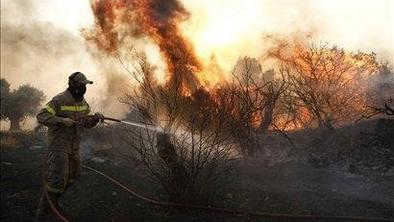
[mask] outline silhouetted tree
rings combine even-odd
[[[1,79],[1,120],[10,120],[10,130],[20,130],[20,122],[25,118],[36,114],[41,103],[45,98],[44,94],[42,91],[35,88],[29,85],[23,85],[19,86],[16,90],[10,91],[10,85],[5,79]]]
[[[244,156],[253,156],[262,151],[262,146],[261,142],[262,136],[271,129],[276,113],[277,102],[287,87],[284,81],[275,78],[275,74],[274,70],[269,70],[263,73],[257,59],[245,57],[238,60],[232,71],[232,79],[221,85],[215,92],[211,92],[211,96],[215,99],[217,110],[227,110],[221,115],[226,115],[226,122],[231,126],[224,129],[229,129],[238,146],[240,153]]]
[[[8,102],[8,99],[10,95],[10,84],[5,79],[1,78],[0,82],[1,94],[1,120],[8,118],[5,115],[5,108],[8,107],[7,103],[5,102]]]

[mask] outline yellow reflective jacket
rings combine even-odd
[[[78,154],[81,138],[84,128],[89,128],[93,127],[97,124],[98,120],[89,116],[90,110],[88,103],[84,99],[80,102],[76,101],[68,90],[67,90],[57,95],[42,108],[37,117],[38,122],[48,127],[48,151],[61,151],[72,154]],[[63,125],[62,118],[71,118],[79,123],[70,127]]]

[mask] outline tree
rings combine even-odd
[[[10,95],[10,85],[5,79],[1,78],[0,80],[0,84],[1,92],[0,90],[1,100],[1,120],[6,119],[5,112],[5,108],[8,107],[7,103],[5,102],[8,102],[8,99]]]
[[[29,85],[23,85],[19,86],[16,90],[10,91],[9,87],[10,85],[5,79],[1,79],[1,120],[10,120],[10,130],[20,130],[20,122],[28,116],[32,116],[36,114],[41,103],[45,98],[44,94],[42,91],[35,88]]]
[[[209,105],[221,111],[225,117],[228,127],[224,129],[229,129],[238,146],[239,151],[244,157],[256,155],[259,152],[263,151],[261,142],[262,138],[272,127],[276,114],[277,102],[287,87],[285,83],[279,79],[275,79],[275,73],[272,69],[262,73],[261,67],[257,60],[253,58],[245,57],[239,59],[233,69],[232,74],[233,79],[223,84],[214,92],[210,92],[211,96],[215,100],[216,104]]]
[[[257,81],[262,78],[263,78],[263,74],[262,68],[257,59],[255,58],[244,56],[246,57],[239,58],[233,68],[232,71],[233,76],[241,81],[242,81],[243,84],[247,84],[247,82],[253,81]],[[247,74],[247,78],[245,78],[246,72]],[[264,75],[264,76],[268,76],[269,75]]]
[[[363,84],[368,76],[377,70],[378,65],[374,53],[368,54],[360,52],[353,54],[334,46],[308,44],[310,45],[299,44],[295,46],[285,46],[284,49],[275,51],[272,55],[281,63],[290,88],[290,96],[295,104],[298,114],[302,115],[302,121],[306,121],[308,125],[331,128],[338,124],[344,123],[358,117],[364,108],[366,96]]]

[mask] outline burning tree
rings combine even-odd
[[[5,79],[1,79],[1,120],[10,120],[10,130],[20,130],[20,122],[28,116],[31,116],[36,114],[41,103],[45,98],[44,93],[41,91],[29,85],[23,85],[19,86],[16,90],[10,91],[9,84]]]
[[[346,51],[335,46],[331,47],[324,44],[320,45],[309,44],[309,45],[296,44],[295,46],[283,45],[278,49],[271,51],[270,55],[277,59],[280,63],[285,74],[285,78],[289,85],[290,93],[286,96],[289,96],[297,109],[297,113],[303,123],[314,126],[322,126],[331,128],[338,124],[353,120],[359,116],[365,106],[366,97],[364,84],[367,76],[373,74],[377,69],[378,65],[374,54],[368,54],[360,52],[356,54],[346,52]]]

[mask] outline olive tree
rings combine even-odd
[[[6,119],[5,112],[5,108],[8,107],[7,103],[5,102],[8,102],[8,99],[10,95],[10,84],[5,79],[1,78],[0,83],[1,93],[0,91],[1,99],[1,120]]]
[[[1,120],[6,120],[10,121],[10,130],[20,130],[20,122],[28,116],[32,116],[36,114],[41,103],[45,98],[44,93],[40,90],[29,85],[21,85],[16,89],[12,91],[10,89],[10,85],[5,79],[1,79]]]

